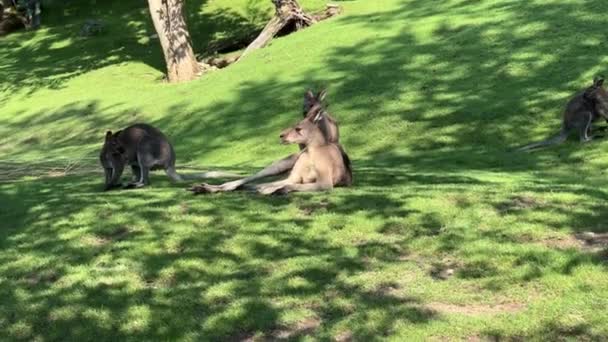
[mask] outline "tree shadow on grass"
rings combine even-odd
[[[482,333],[482,336],[493,341],[509,341],[532,340],[541,340],[564,341],[574,340],[583,341],[602,341],[605,337],[603,333],[594,330],[592,326],[586,323],[576,322],[565,322],[559,323],[551,321],[547,321],[540,327],[532,331],[523,334],[500,331],[489,329]]]
[[[133,60],[139,60],[160,70],[163,61],[161,51],[157,41],[153,41],[149,44],[141,43],[143,39],[151,34],[149,28],[151,27],[141,4],[115,1],[94,6],[84,5],[82,1],[67,3],[49,8],[44,19],[44,28],[38,31],[12,35],[5,38],[0,48],[0,56],[4,64],[2,81],[0,89],[8,94],[17,91],[26,91],[31,94],[37,89],[46,88],[56,89],[62,87],[65,82],[78,75],[110,65]],[[79,32],[84,21],[91,18],[104,20],[104,32],[101,36],[87,37],[80,37]]]
[[[488,169],[508,171],[538,166],[546,156],[510,153],[513,147],[541,137],[552,131],[547,131],[536,137],[528,133],[545,118],[557,132],[560,123],[559,116],[568,98],[554,94],[572,93],[588,85],[594,72],[601,73],[602,51],[602,28],[607,22],[594,11],[607,5],[602,1],[593,1],[589,7],[580,8],[574,4],[535,4],[527,2],[504,2],[496,4],[432,3],[411,0],[397,10],[370,15],[350,16],[338,19],[343,28],[353,30],[363,27],[373,27],[385,34],[362,36],[356,45],[339,47],[328,53],[328,64],[312,68],[310,73],[317,83],[331,83],[336,102],[347,99],[341,109],[359,115],[342,120],[346,125],[345,132],[361,132],[368,123],[370,116],[390,117],[411,124],[412,130],[394,140],[408,147],[408,153],[399,155],[389,148],[378,149],[377,156],[393,165],[410,165],[418,169]],[[424,33],[433,37],[422,42],[413,34],[412,23],[432,28]],[[474,20],[498,6],[505,16],[501,19]],[[345,145],[354,148],[369,142],[363,140],[359,143],[355,134],[344,134]],[[559,148],[564,163],[572,162],[574,148]],[[425,18],[439,13],[448,18],[439,24]],[[408,108],[394,105],[404,98],[408,99]]]
[[[108,66],[133,61],[138,61],[164,73],[165,67],[161,48],[151,21],[146,2],[105,1],[92,6],[86,1],[80,0],[67,3],[49,4],[44,13],[42,30],[10,35],[4,38],[0,47],[0,60],[2,60],[2,78],[0,82],[0,91],[10,94],[16,91],[26,91],[29,95],[42,88],[59,89],[73,77]],[[260,6],[254,2],[241,13],[230,8],[216,7],[208,11],[207,0],[188,1],[186,11],[189,28],[194,44],[195,53],[202,54],[209,53],[211,47],[232,41],[237,42],[245,40],[256,33],[263,24],[265,14],[269,14],[269,6]],[[98,35],[86,37],[80,35],[81,26],[89,19],[101,20],[104,30]]]
[[[462,257],[462,268],[456,272],[456,279],[474,281],[495,292],[550,274],[569,275],[576,267],[605,265],[605,261],[578,250],[541,247],[517,239],[518,231],[506,232],[459,225],[445,217],[410,206],[413,195],[427,199],[493,184],[461,173],[477,170],[508,173],[543,167],[556,159],[544,154],[519,156],[504,152],[506,146],[528,136],[530,116],[559,109],[565,101],[553,94],[573,91],[601,59],[600,44],[593,43],[605,23],[590,11],[606,5],[599,1],[581,9],[564,4],[503,3],[513,14],[501,21],[458,24],[448,22],[431,31],[436,40],[422,44],[405,28],[410,22],[440,11],[454,10],[456,15],[481,15],[483,9],[413,1],[397,11],[337,19],[341,26],[402,27],[401,32],[328,52],[328,64],[319,69],[312,65],[307,80],[288,82],[271,79],[243,84],[232,101],[220,101],[206,109],[177,105],[174,112],[211,113],[202,118],[189,114],[180,122],[168,116],[153,123],[170,131],[179,155],[202,156],[211,150],[227,149],[231,141],[248,139],[254,126],[270,145],[277,139],[270,135],[295,120],[304,86],[334,82],[332,102],[338,103],[337,117],[344,123],[343,142],[355,158],[356,188],[335,191],[324,210],[345,219],[353,214],[388,222],[378,228],[400,232],[408,227],[403,220],[420,214],[418,233],[407,235],[393,243],[369,241],[344,246],[306,234],[318,229],[314,215],[291,217],[291,201],[302,201],[300,208],[310,208],[319,197],[268,198],[238,194],[194,198],[184,192],[149,190],[99,195],[95,182],[80,177],[26,181],[2,186],[2,221],[8,224],[1,237],[0,271],[3,275],[3,333],[12,338],[48,337],[82,339],[99,330],[106,339],[145,338],[153,339],[249,337],[257,333],[267,334],[284,324],[286,312],[315,316],[324,322],[318,334],[329,337],[344,320],[350,321],[354,338],[365,339],[391,332],[400,321],[421,325],[433,322],[437,317],[419,307],[420,298],[401,298],[353,285],[348,279],[365,271],[370,258],[385,262],[399,258],[413,242],[404,238],[432,239],[430,251]],[[566,217],[551,228],[578,231],[597,226],[605,220],[605,192],[577,187],[573,178],[547,173],[544,184],[522,185],[521,191],[544,192],[548,185],[575,196],[584,196],[593,202],[574,211],[558,203],[534,209]],[[369,126],[371,114],[415,123],[422,133],[406,137],[391,136],[394,141],[374,149],[365,149],[370,142],[357,135]],[[411,110],[396,110],[390,106],[403,93],[415,97]],[[255,147],[239,160],[246,164],[259,163],[266,147]],[[579,160],[572,147],[560,148],[565,163]],[[504,211],[503,198],[487,202],[484,210]],[[80,132],[92,132],[109,123],[102,120],[85,125]],[[587,35],[588,40],[564,36],[575,27]],[[412,194],[390,193],[402,184],[412,184]],[[528,24],[539,27],[533,37],[517,31]],[[558,53],[564,57],[535,64],[535,58]],[[422,132],[442,129],[440,142]],[[69,148],[75,144],[58,136],[58,148]],[[418,64],[417,56],[428,56],[428,63]],[[535,217],[516,216],[533,224]],[[467,208],[467,202],[455,202],[458,207]],[[109,119],[120,119],[120,109]],[[592,18],[583,21],[580,11]],[[276,118],[276,113],[294,113]],[[268,103],[277,105],[269,112]]]
[[[3,306],[1,310],[4,336],[10,338],[88,339],[92,334],[106,340],[132,338],[168,339],[183,338],[225,339],[260,334],[272,337],[278,329],[289,329],[293,323],[285,322],[284,314],[310,300],[311,305],[306,312],[322,321],[322,327],[314,334],[328,334],[333,325],[346,318],[362,322],[370,312],[384,311],[381,324],[361,327],[352,333],[357,339],[389,333],[398,320],[424,324],[433,318],[433,313],[422,308],[416,298],[405,299],[378,293],[343,282],[344,278],[365,271],[361,256],[382,257],[364,246],[354,254],[321,238],[307,236],[306,231],[312,228],[313,217],[294,218],[280,213],[287,209],[289,199],[243,195],[195,197],[184,191],[160,191],[156,189],[103,193],[98,192],[98,183],[83,176],[71,176],[63,178],[50,178],[2,184],[2,220],[6,224],[0,236]],[[378,244],[374,250],[389,248]]]

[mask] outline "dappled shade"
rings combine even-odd
[[[37,45],[23,45],[10,39],[0,45],[4,63],[0,120],[0,151],[16,170],[44,157],[91,158],[87,167],[60,177],[27,178],[13,171],[0,185],[0,248],[1,336],[10,339],[84,339],[93,332],[106,339],[198,339],[299,338],[368,340],[382,336],[397,339],[560,339],[601,340],[606,334],[607,253],[601,238],[608,232],[605,140],[579,145],[577,141],[535,154],[517,154],[511,148],[558,130],[564,102],[603,69],[607,1],[593,0],[583,6],[573,1],[388,1],[341,2],[345,14],[284,39],[224,70],[186,86],[162,87],[157,83],[160,56],[146,53],[155,44],[109,49],[116,59],[97,60],[98,53],[82,52],[83,70],[71,74],[77,48],[66,43],[63,60],[54,47],[66,38],[55,28]],[[341,140],[352,157],[356,186],[322,194],[267,198],[241,193],[195,197],[157,173],[149,190],[100,194],[103,178],[96,159],[105,130],[142,120],[163,128],[173,141],[179,165],[233,167],[245,175],[293,151],[277,143],[279,131],[300,117],[302,91],[309,87],[329,86],[330,113],[340,122]],[[116,85],[93,71],[105,66],[115,80],[137,79],[143,84]],[[98,81],[93,95],[80,92],[87,82]],[[156,67],[139,69],[126,61],[143,61]],[[27,71],[14,61],[19,58],[33,64]],[[25,92],[44,96],[25,98]]]

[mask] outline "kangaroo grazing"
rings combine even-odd
[[[121,186],[120,179],[125,166],[130,165],[133,173],[133,180],[123,187],[128,188],[138,188],[150,184],[149,175],[150,170],[164,169],[170,179],[177,182],[186,179],[225,177],[238,177],[238,175],[218,171],[201,173],[193,175],[181,175],[176,172],[175,167],[176,156],[172,145],[161,131],[150,125],[142,123],[137,123],[114,133],[107,131],[105,141],[100,154],[100,161],[105,173],[105,191]]]
[[[338,144],[329,142],[322,130],[318,125],[319,120],[324,120],[325,112],[321,104],[317,104],[310,109],[306,117],[295,126],[282,132],[280,136],[281,142],[285,144],[297,144],[305,146],[289,175],[285,180],[261,184],[256,187],[257,191],[263,194],[286,193],[297,191],[303,192],[332,190],[334,186],[350,186],[352,182],[352,170],[349,158]]]
[[[557,135],[542,141],[530,144],[519,148],[520,151],[526,151],[564,142],[572,131],[578,131],[581,142],[587,142],[593,139],[591,132],[591,127],[592,123],[600,118],[604,118],[608,123],[608,93],[603,86],[604,81],[604,77],[595,77],[592,85],[583,91],[575,95],[568,103],[564,113],[561,131]]]
[[[292,169],[302,154],[302,150],[304,149],[304,145],[300,145],[300,152],[291,155],[275,162],[252,176],[236,180],[219,185],[213,185],[205,184],[197,185],[189,189],[195,193],[213,192],[220,192],[233,191],[248,183],[264,178],[282,174]],[[328,142],[338,144],[339,142],[339,130],[337,121],[328,113],[326,112],[316,124],[320,129]],[[322,90],[315,95],[312,90],[307,90],[304,95],[303,110],[304,118],[315,105],[321,105],[327,94],[326,90]],[[348,160],[348,157],[339,144],[344,158]]]

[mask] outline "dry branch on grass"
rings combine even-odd
[[[318,13],[310,14],[305,12],[296,0],[271,0],[275,7],[275,13],[272,19],[266,25],[259,35],[249,44],[242,54],[225,57],[211,57],[206,59],[201,62],[201,68],[203,73],[225,67],[236,62],[251,52],[264,47],[268,45],[274,37],[280,34],[286,34],[297,31],[338,14],[342,11],[339,6],[334,4],[327,4],[326,9]]]
[[[91,174],[99,172],[99,167],[97,162],[97,158],[92,158],[82,157],[75,159],[59,159],[51,160],[26,162],[5,160],[0,160],[0,183],[14,181],[24,177],[60,177],[73,174]]]
[[[293,27],[293,31],[297,31],[301,29],[312,25],[318,21],[315,18],[304,11],[296,0],[271,0],[275,6],[275,14],[255,40],[245,49],[241,56],[242,57],[253,51],[267,46],[272,39],[283,29],[290,25]]]

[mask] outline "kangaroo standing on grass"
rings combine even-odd
[[[296,191],[305,192],[330,190],[337,186],[350,186],[352,182],[352,171],[349,158],[338,144],[329,142],[318,123],[326,114],[321,104],[317,104],[310,109],[306,117],[295,126],[282,132],[280,136],[281,142],[285,144],[297,144],[305,146],[289,175],[285,180],[262,184],[256,187],[257,191],[263,194],[284,193]]]
[[[237,175],[219,171],[208,172],[191,175],[181,175],[176,172],[175,167],[176,156],[172,145],[161,131],[151,125],[139,123],[114,133],[107,131],[105,141],[100,154],[100,161],[105,173],[105,191],[121,186],[120,179],[125,166],[130,165],[133,173],[133,180],[124,187],[127,188],[138,188],[150,184],[149,175],[150,170],[164,169],[170,179],[177,182],[187,179],[226,177],[239,177]]]
[[[530,144],[519,148],[520,151],[526,151],[564,142],[572,131],[578,131],[581,142],[587,142],[593,139],[591,132],[591,127],[592,123],[602,117],[608,122],[608,93],[603,86],[604,81],[604,77],[595,77],[593,83],[594,84],[576,95],[568,102],[563,117],[562,129],[557,135],[543,141]]]
[[[255,174],[251,176],[219,185],[215,185],[203,184],[192,187],[190,190],[196,193],[233,191],[248,183],[264,178],[282,174],[292,169],[300,157],[305,146],[300,143],[300,152],[296,153],[277,161]],[[338,144],[339,142],[339,130],[337,121],[326,111],[323,117],[315,123],[320,129],[328,142]],[[307,90],[304,96],[303,109],[303,115],[306,117],[310,110],[316,105],[322,105],[327,93],[324,89],[315,95],[312,90]],[[338,145],[345,159],[348,159],[348,157],[340,145]]]

